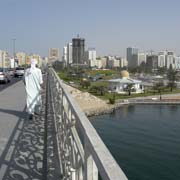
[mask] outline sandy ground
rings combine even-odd
[[[107,104],[106,101],[100,99],[95,96],[94,96],[87,92],[83,92],[77,89],[67,85],[66,86],[68,90],[72,95],[74,97],[78,104],[85,113],[92,112],[103,111],[108,109],[112,107],[112,105]]]

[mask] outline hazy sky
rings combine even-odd
[[[8,50],[11,54],[13,47],[12,38],[16,37],[16,51],[24,51],[27,53],[37,53],[43,56],[47,56],[49,47],[59,47],[62,55],[62,48],[66,43],[71,42],[72,38],[77,36],[77,34],[86,39],[86,47],[95,47],[98,55],[125,55],[127,46],[135,46],[142,50],[148,50],[152,49],[156,51],[167,49],[173,50],[180,55],[180,0],[0,0],[0,49]]]

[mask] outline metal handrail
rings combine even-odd
[[[49,81],[50,85],[53,107],[55,115],[55,119],[57,138],[60,160],[61,165],[62,169],[61,169],[64,179],[75,180],[98,180],[98,171],[103,180],[128,180],[124,173],[115,160],[99,136],[96,131],[87,118],[74,99],[68,91],[66,85],[60,79],[55,71],[51,67],[49,70]],[[79,132],[80,130],[80,136],[78,132]]]

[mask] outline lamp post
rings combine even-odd
[[[13,40],[13,52],[14,64],[14,70],[15,68],[15,43],[16,39],[15,38],[11,39]]]
[[[78,73],[79,69],[78,65],[79,61],[79,53],[78,55],[79,51],[78,53],[78,47],[76,47],[76,51],[77,59],[77,74],[79,77]]]

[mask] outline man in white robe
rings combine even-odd
[[[26,70],[25,73],[24,77],[25,87],[27,95],[27,100],[26,98],[27,104],[27,110],[29,115],[29,119],[32,119],[35,112],[35,107],[37,106],[41,106],[42,102],[41,101],[41,93],[40,95],[41,89],[41,85],[43,84],[42,73],[40,69],[36,67],[37,61],[36,59],[32,59],[31,62],[31,67]]]

